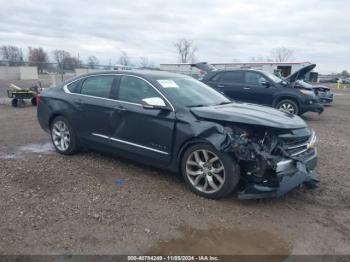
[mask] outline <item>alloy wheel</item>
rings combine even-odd
[[[62,121],[58,121],[53,124],[51,135],[52,133],[52,139],[56,147],[61,151],[65,151],[69,148],[70,142],[70,133],[67,125]]]
[[[218,156],[209,150],[201,149],[202,150],[197,150],[191,153],[187,159],[186,164],[186,173],[187,177],[192,185],[198,190],[205,193],[214,193],[220,190],[224,184],[225,180],[225,169],[223,164]]]
[[[295,113],[295,109],[293,105],[289,103],[284,103],[280,105],[279,110],[281,110],[281,111],[293,114]]]

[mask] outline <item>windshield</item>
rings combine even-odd
[[[162,87],[169,98],[177,103],[187,107],[205,106],[209,106],[230,103],[231,101],[227,98],[215,90],[199,81],[192,78],[186,78],[175,78],[161,79],[157,81]]]
[[[314,87],[312,85],[301,80],[297,80],[299,81],[297,81],[295,82],[303,87],[310,88]]]
[[[277,83],[281,83],[283,80],[275,75],[269,72],[264,71],[263,73],[268,77],[274,82]]]

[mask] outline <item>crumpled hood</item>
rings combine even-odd
[[[238,123],[264,126],[276,128],[287,129],[293,129],[302,128],[306,127],[306,123],[298,116],[287,113],[282,112],[276,109],[264,106],[245,103],[235,102],[225,105],[215,106],[201,107],[197,107],[191,108],[191,111],[195,116],[206,119],[215,120]]]
[[[322,85],[315,85],[314,84],[313,89],[315,89],[323,91],[330,91],[330,88],[326,86]]]

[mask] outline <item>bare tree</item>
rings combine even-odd
[[[339,75],[343,77],[344,78],[349,78],[350,77],[350,73],[346,70],[342,70],[342,71]]]
[[[142,57],[140,57],[140,61],[139,65],[141,68],[145,68],[148,67],[148,58],[144,56]]]
[[[182,63],[194,62],[195,58],[195,55],[198,50],[198,48],[193,44],[193,40],[185,39],[187,38],[183,38],[181,39],[180,39],[176,42],[174,44],[175,47],[179,57],[179,61]]]
[[[46,69],[48,65],[48,54],[42,49],[44,48],[36,48],[28,47],[28,61],[29,61],[31,65],[33,65],[37,66],[39,73],[42,73],[44,69]]]
[[[78,59],[80,58],[70,57],[65,57],[62,62],[63,66],[63,69],[68,70],[73,70],[82,66],[82,62]]]
[[[126,52],[124,51],[122,51],[118,61],[119,61],[119,64],[125,66],[130,66],[131,64],[130,59]]]
[[[57,64],[59,70],[62,75],[64,72],[64,70],[73,70],[76,68],[81,67],[82,63],[79,58],[72,57],[70,53],[68,51],[62,50],[55,50],[51,53],[53,53],[54,60]]]
[[[60,68],[60,70],[63,70],[63,64],[64,60],[72,56],[70,54],[68,51],[62,50],[55,50],[52,52],[54,60],[58,65],[58,68]]]
[[[154,62],[149,60],[148,57],[142,56],[144,57],[140,57],[140,61],[139,66],[142,68],[153,68],[155,67]]]
[[[3,46],[0,47],[0,52],[1,58],[2,60],[6,60],[10,66],[15,66],[22,65],[23,63],[23,53],[21,49],[15,46],[8,45],[8,46],[3,45]]]
[[[293,59],[293,57],[294,51],[285,47],[279,47],[271,50],[271,55],[274,61],[277,62],[285,62],[289,60]]]
[[[87,65],[88,63],[89,68],[93,69],[99,64],[99,60],[94,56],[89,56],[87,60]]]

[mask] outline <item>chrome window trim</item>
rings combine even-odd
[[[168,153],[163,151],[159,150],[149,147],[145,146],[130,142],[123,140],[118,139],[113,137],[109,137],[101,134],[96,133],[92,133],[92,135],[96,136],[110,140],[122,143],[145,149],[159,153],[163,154],[168,155]]]
[[[127,76],[139,78],[147,83],[154,89],[158,92],[163,99],[165,99],[170,106],[173,112],[175,112],[175,109],[172,104],[156,87],[147,80],[141,77],[133,75],[128,74],[112,73],[106,73],[104,74],[97,74],[86,76],[73,80],[75,81],[70,82],[63,86],[63,89],[65,93],[76,95],[89,97],[107,100],[111,101],[115,101],[123,103],[130,104],[143,107],[142,104],[135,103],[121,100],[115,99],[106,98],[94,96],[87,95],[78,93],[74,93],[70,92],[67,86],[77,81],[79,81],[86,78],[96,76],[102,76],[106,75],[106,76],[110,75],[115,76]]]

